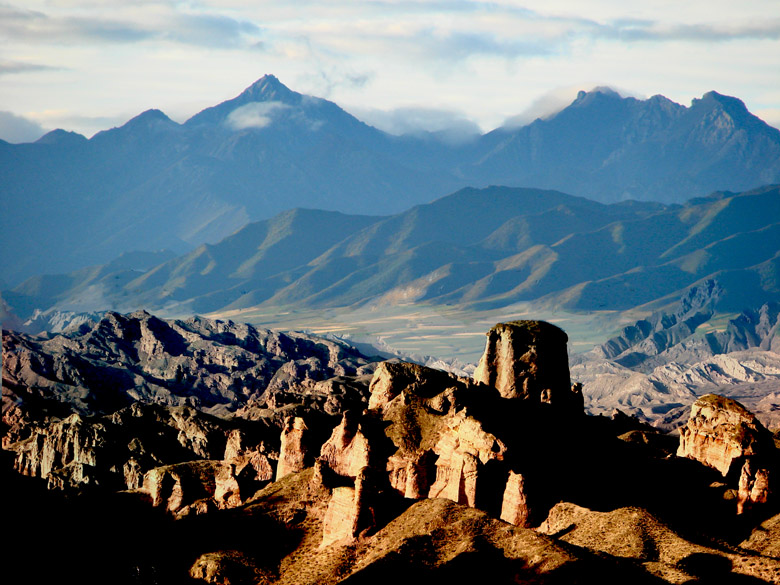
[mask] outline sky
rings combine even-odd
[[[711,90],[741,98],[752,113],[780,128],[780,3],[776,0],[641,0],[551,0],[526,2],[466,0],[200,0],[0,0],[0,138],[13,142],[33,141],[49,129],[62,128],[88,135],[122,124],[145,109],[158,108],[180,123],[204,108],[234,97],[264,74],[273,74],[292,90],[329,99],[364,121],[393,133],[452,129],[455,133],[486,132],[506,123],[523,124],[570,104],[578,90],[608,85],[625,95],[646,98],[659,93],[683,105]]]

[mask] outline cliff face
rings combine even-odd
[[[267,425],[258,424],[250,426],[243,421],[229,422],[197,411],[189,407],[167,407],[134,403],[133,405],[104,417],[83,417],[75,413],[64,419],[41,424],[32,424],[16,432],[25,434],[26,438],[4,444],[4,448],[15,453],[14,468],[24,475],[45,478],[53,488],[80,488],[98,486],[114,489],[138,489],[143,483],[145,473],[159,466],[182,463],[194,460],[225,460],[238,467],[238,474],[248,465],[256,468],[260,476],[267,475],[268,462],[255,460],[266,452],[273,456],[276,431]],[[270,476],[258,481],[268,481]]]

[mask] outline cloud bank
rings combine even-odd
[[[5,111],[0,111],[0,139],[12,143],[19,143],[34,142],[46,133],[45,129],[37,123],[24,117]]]
[[[252,102],[239,107],[232,111],[228,116],[225,123],[234,130],[240,130],[252,128],[259,129],[266,127],[272,123],[275,115],[285,110],[290,109],[290,106],[281,102]]]

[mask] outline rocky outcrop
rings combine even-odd
[[[365,425],[371,422],[353,411],[346,411],[340,423],[335,427],[330,437],[322,446],[317,463],[315,478],[321,483],[332,488],[332,495],[323,522],[323,540],[321,546],[325,547],[335,542],[348,541],[376,527],[377,508],[382,497],[380,484],[386,484],[379,461],[379,452],[382,448],[382,440],[376,440],[376,435],[368,431]]]
[[[765,504],[769,501],[770,495],[770,470],[760,466],[754,461],[748,458],[743,465],[740,475],[738,491],[737,513],[741,514],[748,511],[757,504]]]
[[[431,470],[436,468],[434,462],[436,458],[434,451],[423,451],[412,455],[406,454],[394,455],[388,458],[386,469],[388,474],[388,478],[391,488],[408,499],[422,499],[428,497],[430,488],[435,478]]]
[[[339,476],[353,479],[357,478],[361,470],[371,465],[372,448],[359,420],[359,415],[351,411],[347,411],[343,416],[341,422],[333,431],[330,438],[322,446],[319,458],[322,463],[334,473]]]
[[[234,508],[243,504],[247,499],[272,480],[273,469],[266,456],[258,453],[243,455],[231,460],[219,460],[193,461],[155,468],[146,473],[139,491],[149,494],[153,506],[162,508],[178,517],[194,514],[201,514],[216,509]]]
[[[761,456],[775,450],[771,434],[763,427],[756,417],[735,400],[712,394],[708,394],[698,399],[692,406],[689,420],[685,426],[680,429],[680,444],[677,452],[678,456],[694,459],[721,472],[724,477],[734,472],[733,465],[737,461],[740,467],[746,457]]]
[[[678,456],[691,458],[716,469],[732,481],[738,481],[737,492],[737,514],[745,513],[757,505],[765,504],[771,499],[774,470],[777,466],[776,449],[772,435],[765,429],[753,414],[748,411],[738,402],[718,395],[711,394],[699,398],[692,407],[690,417],[685,427],[681,428]]]
[[[481,469],[490,461],[503,459],[507,449],[506,445],[494,435],[485,431],[480,421],[469,415],[463,410],[448,419],[439,439],[433,450],[438,456],[436,463],[437,472],[435,481],[429,490],[429,497],[442,497],[476,508]]]
[[[375,472],[368,467],[364,467],[358,473],[353,486],[333,487],[331,498],[325,515],[323,519],[323,536],[321,547],[326,547],[337,542],[349,542],[363,533],[366,533],[377,527],[378,508],[380,503],[379,491],[376,482]]]
[[[403,362],[387,362],[379,363],[369,386],[370,396],[368,402],[368,409],[382,409],[404,391],[418,396],[430,398],[441,395],[444,389],[457,387],[463,384],[454,376],[444,371],[436,370],[416,364]],[[440,410],[446,410],[445,405],[440,405]]]
[[[212,504],[216,488],[216,475],[221,472],[222,463],[215,461],[198,461],[155,468],[146,474],[141,490],[150,495],[153,506],[162,508],[172,514],[183,516],[192,513],[201,514],[217,507]]]
[[[15,469],[24,475],[47,478],[53,471],[71,466],[75,473],[72,482],[60,478],[54,485],[63,485],[67,483],[77,484],[88,482],[90,475],[85,473],[84,466],[95,466],[100,453],[107,445],[108,432],[104,423],[88,424],[76,413],[63,420],[52,423],[47,428],[35,430],[28,439],[8,447],[16,452]]]
[[[534,321],[517,321],[498,324],[488,332],[485,351],[474,374],[475,381],[494,387],[506,398],[517,398],[537,403],[546,403],[558,408],[576,410],[576,404],[569,376],[567,346],[568,337],[562,330],[546,322]]]
[[[525,479],[523,475],[515,472],[510,472],[506,485],[503,498],[500,518],[505,521],[517,526],[524,527],[530,527],[530,512],[528,506],[528,500],[525,485]]]

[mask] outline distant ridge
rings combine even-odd
[[[346,215],[337,212],[297,209],[245,227],[220,242],[165,261],[143,271],[128,269],[127,260],[66,275],[35,277],[3,295],[6,301],[21,318],[35,310],[167,309],[182,314],[256,307],[342,307],[371,302],[383,304],[416,301],[459,306],[473,310],[498,308],[530,300],[543,307],[576,311],[669,309],[690,286],[717,280],[717,307],[720,312],[737,312],[775,300],[780,294],[780,186],[771,186],[747,192],[698,199],[685,206],[635,202],[608,205],[554,191],[497,187],[461,190],[434,202],[388,217]]]

